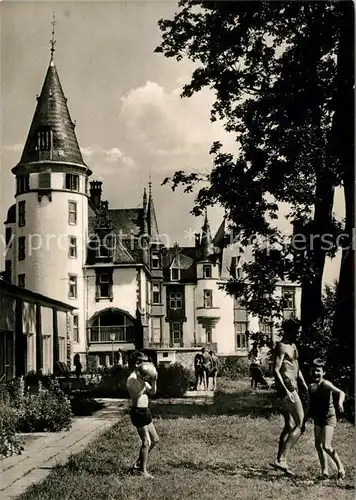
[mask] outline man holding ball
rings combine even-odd
[[[152,416],[149,407],[149,402],[148,395],[154,395],[157,390],[157,372],[155,366],[149,362],[145,361],[140,363],[136,362],[134,370],[127,379],[127,387],[132,405],[130,413],[132,423],[136,428],[142,442],[139,456],[132,470],[147,478],[154,477],[147,472],[147,465],[148,455],[159,440],[157,433],[152,420]]]

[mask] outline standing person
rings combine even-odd
[[[80,356],[79,353],[76,353],[74,357],[73,364],[74,362],[75,369],[75,373],[78,380],[79,380],[80,377],[82,372],[82,365],[80,360]]]
[[[203,368],[203,359],[202,354],[203,353],[199,352],[195,355],[194,360],[195,379],[196,381],[196,391],[200,387],[203,382],[204,373]]]
[[[257,343],[255,342],[249,354],[248,353],[248,358],[250,361],[250,368],[251,384],[251,388],[253,388],[253,386],[257,389],[258,382],[260,379],[260,369],[261,359]]]
[[[213,350],[210,350],[209,354],[210,354],[212,366],[211,373],[210,371],[209,377],[214,378],[213,379],[213,391],[216,391],[217,387],[217,380],[219,363],[219,359],[217,355],[215,354]],[[208,379],[208,389],[209,387],[209,378]]]
[[[306,411],[306,415],[302,431],[304,431],[306,421],[311,417],[314,419],[314,427],[315,445],[319,458],[321,469],[321,479],[329,479],[328,464],[328,455],[334,462],[338,471],[338,479],[344,480],[345,476],[345,469],[335,449],[332,448],[332,440],[337,421],[335,408],[333,398],[333,394],[338,395],[338,409],[343,414],[343,404],[346,394],[324,378],[324,362],[320,359],[315,359],[312,365],[311,374],[313,382],[309,387],[309,403]]]
[[[154,478],[148,473],[147,468],[148,455],[159,441],[158,435],[152,420],[152,416],[149,407],[149,402],[148,395],[154,395],[157,390],[157,373],[152,364],[144,361],[136,363],[134,370],[129,376],[126,384],[132,404],[130,414],[132,423],[136,428],[141,440],[141,447],[138,459],[133,466],[132,470],[147,478]]]
[[[212,366],[212,362],[211,357],[209,353],[205,347],[203,347],[201,351],[202,359],[203,371],[203,375],[204,389],[208,391],[209,373],[211,372]]]
[[[284,396],[284,403],[282,409],[282,414],[284,418],[284,427],[280,436],[277,459],[274,463],[270,464],[275,468],[293,476],[293,474],[289,469],[287,463],[288,455],[291,449],[300,437],[302,425],[304,420],[304,413],[303,406],[298,391],[298,381],[299,379],[307,394],[308,388],[303,376],[299,368],[298,353],[295,343],[300,324],[293,320],[287,320],[282,324],[283,334],[283,339],[276,345],[275,354],[274,370],[276,378],[276,383],[280,393]]]

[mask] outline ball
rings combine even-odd
[[[147,377],[152,379],[152,378],[156,377],[157,373],[157,371],[153,363],[149,362],[144,362],[140,364],[139,368],[140,372],[143,377]]]

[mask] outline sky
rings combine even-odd
[[[92,179],[103,180],[103,199],[108,199],[110,208],[134,208],[142,205],[142,195],[151,174],[152,187],[160,233],[168,235],[171,244],[177,241],[182,245],[194,245],[191,237],[194,231],[200,230],[203,220],[190,214],[194,200],[192,195],[183,194],[182,188],[173,193],[168,186],[161,186],[162,181],[177,170],[208,172],[213,165],[209,150],[213,140],[220,140],[228,151],[234,152],[236,145],[232,136],[227,134],[219,123],[210,124],[209,113],[215,96],[207,89],[189,99],[180,98],[182,85],[189,81],[193,66],[187,59],[179,62],[154,53],[154,49],[160,42],[160,31],[156,22],[161,18],[171,18],[177,9],[177,1],[160,2],[146,0],[126,2],[1,2],[1,83],[0,90],[1,112],[0,134],[1,154],[1,187],[0,210],[3,222],[9,206],[14,203],[15,181],[11,168],[19,161],[36,106],[36,94],[40,93],[49,62],[52,13],[56,13],[56,44],[55,61],[72,119],[76,121],[76,134],[85,161],[93,172]],[[340,258],[327,263],[325,274],[326,283],[337,278]],[[222,211],[217,207],[208,212],[213,235],[222,221]],[[343,218],[343,193],[338,190],[334,210]],[[288,230],[288,223],[282,219],[280,226]]]

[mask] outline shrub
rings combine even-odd
[[[184,396],[189,387],[191,379],[191,372],[182,365],[177,363],[166,366],[164,365],[159,365],[158,369],[158,373],[157,396],[164,397],[171,397],[171,398]]]
[[[95,383],[94,374],[90,376],[94,379],[88,383],[88,393],[94,397],[127,397],[128,395],[126,387],[126,382],[131,371],[127,366],[118,365],[113,367],[98,369],[95,378],[97,379],[97,383]]]
[[[20,439],[16,436],[18,417],[17,410],[2,401],[0,407],[0,455],[5,457],[13,455],[14,453],[21,454],[23,447]]]
[[[73,414],[69,400],[60,388],[57,380],[46,379],[49,388],[44,388],[40,380],[38,383],[37,391],[33,393],[33,385],[31,390],[25,390],[23,377],[12,381],[7,384],[6,388],[2,389],[1,396],[5,406],[10,406],[16,411],[16,419],[14,419],[16,432],[56,432],[70,427]]]
[[[249,362],[247,358],[240,357],[234,356],[227,356],[226,358],[220,357],[221,364],[220,365],[219,372],[220,376],[228,378],[235,380],[239,378],[244,377],[249,375]]]

